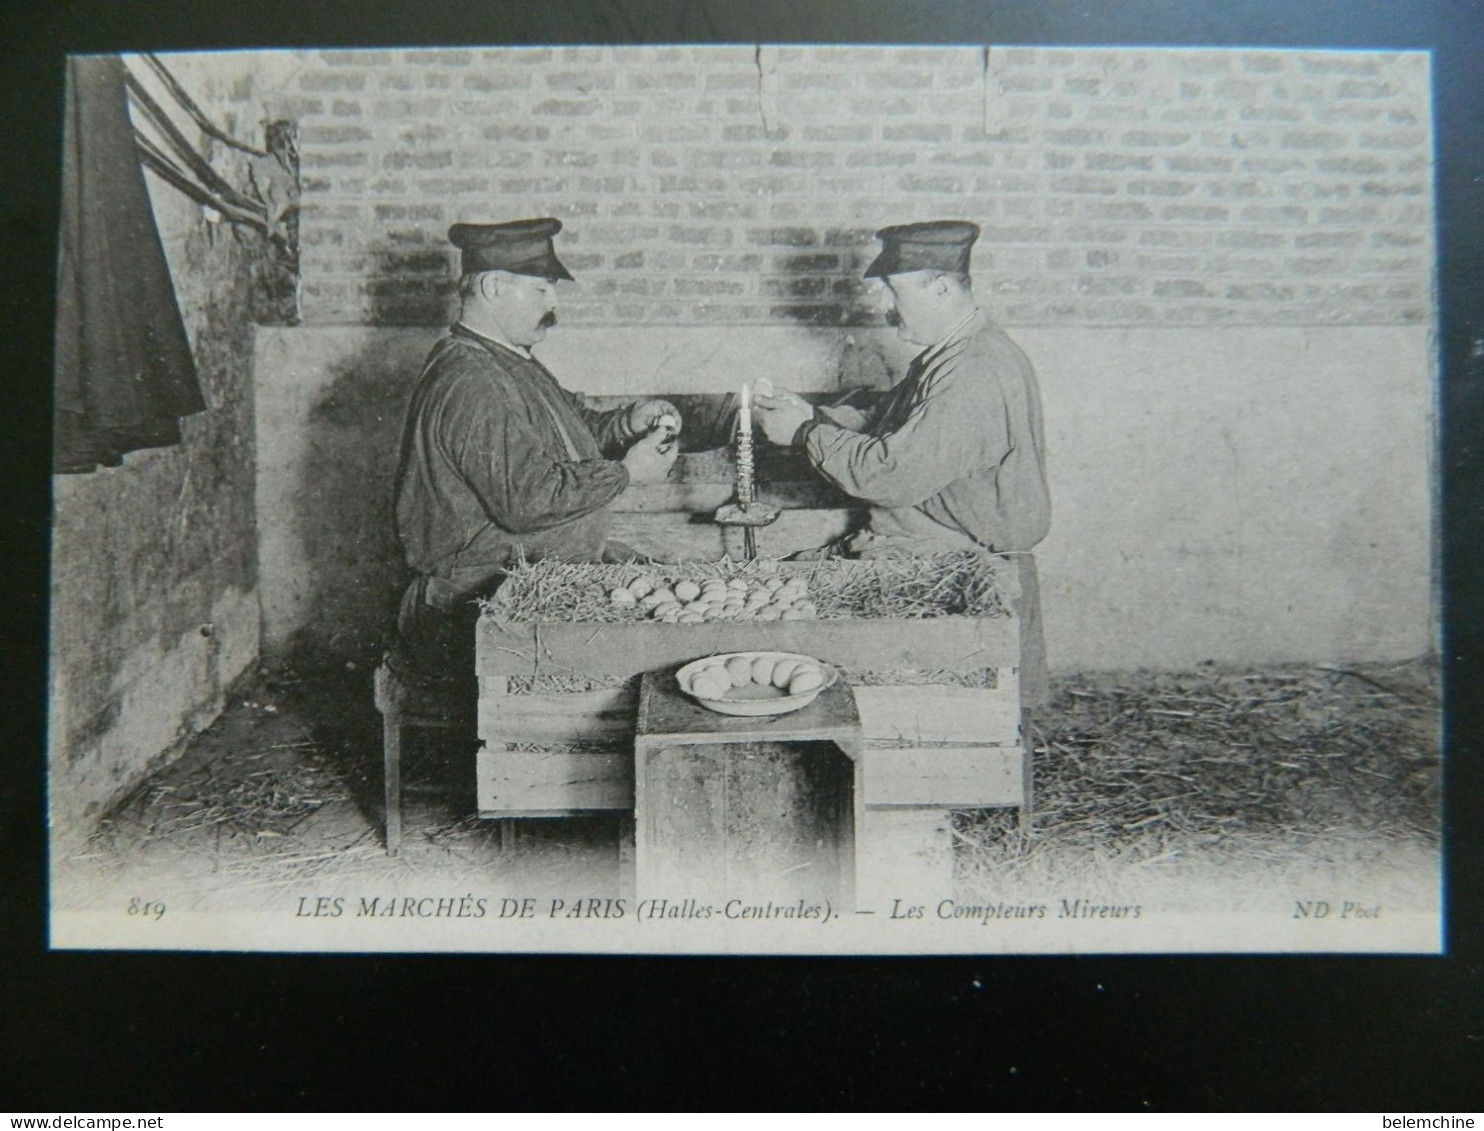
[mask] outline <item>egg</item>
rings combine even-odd
[[[780,620],[793,621],[797,621],[807,619],[806,614],[799,609],[794,607],[790,607],[782,611],[780,615]]]
[[[665,623],[677,623],[678,619],[683,615],[679,605],[671,604],[655,610],[654,618]]]
[[[817,614],[817,606],[811,601],[804,600],[795,603],[793,607],[804,614],[805,618],[814,618]]]
[[[740,688],[752,682],[752,661],[745,657],[737,656],[726,661],[726,670],[731,681],[732,686]]]
[[[713,669],[706,669],[694,676],[690,685],[692,694],[700,698],[713,699],[723,698],[731,687],[730,680],[726,678],[724,671],[718,675]]]
[[[610,594],[610,600],[613,605],[634,605],[638,602],[631,589],[620,587],[613,590]]]
[[[627,588],[638,600],[653,592],[656,587],[653,579],[646,575],[642,575],[629,583]]]
[[[787,689],[790,679],[800,665],[800,661],[789,659],[776,661],[771,677],[773,685],[780,689]]]
[[[761,657],[753,661],[751,675],[752,682],[759,685],[768,686],[772,684],[774,669],[777,661]]]
[[[732,578],[725,583],[728,589],[745,593],[748,589],[748,585],[744,578]]]
[[[651,595],[657,599],[656,603],[661,605],[672,603],[679,603],[676,594],[670,589],[662,587],[655,590]]]
[[[684,602],[692,602],[700,595],[701,589],[699,585],[693,581],[685,580],[677,583],[674,587],[674,592],[677,598]]]
[[[755,614],[754,619],[762,621],[776,621],[780,619],[782,611],[775,606],[770,605],[759,609]]]
[[[816,690],[822,687],[824,682],[824,674],[818,667],[801,665],[799,669],[795,671],[789,681],[788,690],[789,695],[797,695]]]
[[[682,611],[676,618],[676,623],[687,624],[694,624],[703,623],[705,619],[703,615],[697,612],[689,611]]]

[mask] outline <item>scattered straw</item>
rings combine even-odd
[[[838,668],[841,678],[853,686],[956,686],[981,689],[995,689],[998,685],[996,669],[944,670],[910,669],[877,670],[846,668]]]
[[[1378,691],[1371,676],[1311,668],[1265,673],[1144,674],[1069,682],[1042,715],[1046,726],[1035,751],[1035,830],[1029,839],[1019,833],[1007,811],[959,815],[956,832],[977,866],[1016,871],[1043,855],[1081,854],[1112,864],[1163,868],[1190,857],[1263,860],[1304,859],[1331,843],[1370,842],[1411,841],[1435,848],[1439,834],[1440,774],[1436,697],[1429,688]]]
[[[536,694],[577,693],[601,690],[615,690],[638,686],[640,677],[616,675],[578,676],[561,673],[536,675],[530,677],[514,676],[508,677],[507,693],[513,695]]]
[[[223,831],[267,841],[290,835],[303,820],[330,802],[350,799],[344,779],[311,748],[296,748],[292,755],[279,755],[284,764],[275,767],[246,770],[219,761],[200,764],[183,776],[151,780],[124,801],[112,816],[113,821],[143,825],[146,842],[188,837],[207,831]],[[249,755],[243,759],[244,764],[255,764],[258,760]]]

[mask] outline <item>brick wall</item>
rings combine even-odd
[[[975,263],[981,288],[1004,322],[1029,325],[1426,324],[1431,318],[1432,210],[1428,58],[1424,54],[1232,50],[994,48],[762,48],[742,46],[300,52],[275,57],[266,112],[299,120],[305,182],[303,311],[309,323],[435,324],[446,318],[452,262],[444,233],[453,220],[555,214],[568,223],[558,246],[579,281],[564,297],[566,319],[583,324],[870,324],[880,319],[873,291],[858,281],[881,224],[962,215],[985,228]]]

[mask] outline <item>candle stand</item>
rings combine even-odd
[[[729,503],[715,511],[714,520],[720,526],[737,526],[743,528],[745,560],[751,561],[757,559],[756,528],[772,524],[781,514],[781,508],[754,503]]]
[[[743,384],[741,392],[739,410],[736,426],[736,502],[722,506],[715,514],[715,521],[721,526],[739,526],[743,528],[745,560],[752,561],[757,559],[756,528],[771,524],[779,517],[780,508],[758,504],[755,500],[754,442],[751,407],[751,385]]]

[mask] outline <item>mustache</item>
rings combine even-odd
[[[541,318],[538,323],[538,328],[548,328],[555,325],[558,320],[555,311],[547,311]]]

